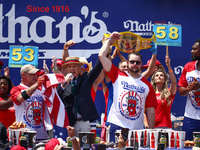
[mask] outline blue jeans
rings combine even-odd
[[[183,125],[183,129],[181,130],[186,131],[186,135],[185,140],[191,140],[189,141],[193,140],[193,132],[200,132],[200,120],[191,119],[191,118],[184,117]]]
[[[110,129],[109,134],[110,132],[110,143],[112,140],[115,144],[115,134],[116,130],[120,130],[123,128],[121,127],[111,123]]]

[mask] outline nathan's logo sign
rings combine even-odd
[[[145,23],[140,23],[139,21],[133,20],[135,21],[131,20],[127,20],[127,21],[122,22],[124,23],[124,27],[125,29],[138,34],[139,35],[144,35],[148,36],[152,35],[152,31],[151,33],[153,25],[152,21],[148,21]]]
[[[4,15],[3,8],[3,4],[0,4],[0,42],[3,43],[7,42],[10,43],[20,42],[23,43],[28,43],[33,41],[36,43],[45,43],[43,42],[51,43],[55,43],[57,42],[62,43],[66,43],[68,34],[72,35],[69,38],[73,40],[77,43],[79,43],[85,40],[86,42],[94,44],[100,42],[102,39],[102,35],[107,32],[107,28],[105,23],[101,20],[96,18],[95,14],[99,13],[93,10],[89,16],[89,10],[87,6],[83,6],[80,11],[84,18],[84,20],[77,16],[71,16],[67,18],[67,16],[63,16],[62,20],[59,22],[54,18],[50,16],[40,16],[33,19],[26,16],[15,17],[15,4],[13,4],[11,9]],[[83,27],[80,25],[86,20],[90,19],[89,24]],[[38,29],[43,30],[44,34],[43,36],[39,35]],[[17,33],[21,36],[16,40],[16,31],[21,31],[21,33]],[[68,32],[67,27],[70,24],[71,28]],[[18,30],[16,30],[16,25],[21,28]],[[41,21],[44,26],[40,26]],[[3,33],[7,31],[7,34]],[[4,22],[8,21],[8,23]]]
[[[139,22],[139,20],[127,20],[123,22],[123,23],[125,30],[127,30],[142,36],[152,36],[153,34],[152,30],[155,23],[164,23],[170,25],[176,24],[170,21],[167,22],[163,21],[153,21],[155,22],[149,21],[143,22]]]

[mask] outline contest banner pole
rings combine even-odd
[[[169,56],[168,45],[166,47],[166,56]]]

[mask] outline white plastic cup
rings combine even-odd
[[[135,143],[135,130],[129,130],[128,139],[128,144],[130,147],[134,147]],[[132,135],[132,133],[134,137],[133,138],[131,137]]]
[[[145,129],[147,132],[147,147],[150,147],[150,141],[151,137],[150,136],[152,131],[154,131],[154,129]]]
[[[185,131],[177,131],[176,136],[176,140],[177,138],[176,142],[177,148],[184,148],[185,138]]]
[[[168,147],[171,148],[175,148],[175,132],[172,130],[168,130]]]
[[[158,146],[158,141],[159,131],[153,131],[155,139],[155,148],[159,147]]]
[[[19,140],[21,133],[21,131],[19,130],[15,130],[16,140],[16,144],[19,145],[20,143],[19,144]]]
[[[152,149],[156,149],[158,145],[158,139],[159,131],[150,131],[150,148]]]
[[[148,132],[145,128],[144,133],[144,147],[147,147],[148,145]]]
[[[140,149],[141,147],[141,137],[143,130],[137,130],[138,141],[138,145]]]

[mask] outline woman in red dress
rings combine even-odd
[[[11,87],[12,89],[12,83],[9,77],[5,76],[0,76],[0,122],[2,122],[7,129],[15,120],[15,111],[12,100],[11,99],[9,95],[10,93]]]

